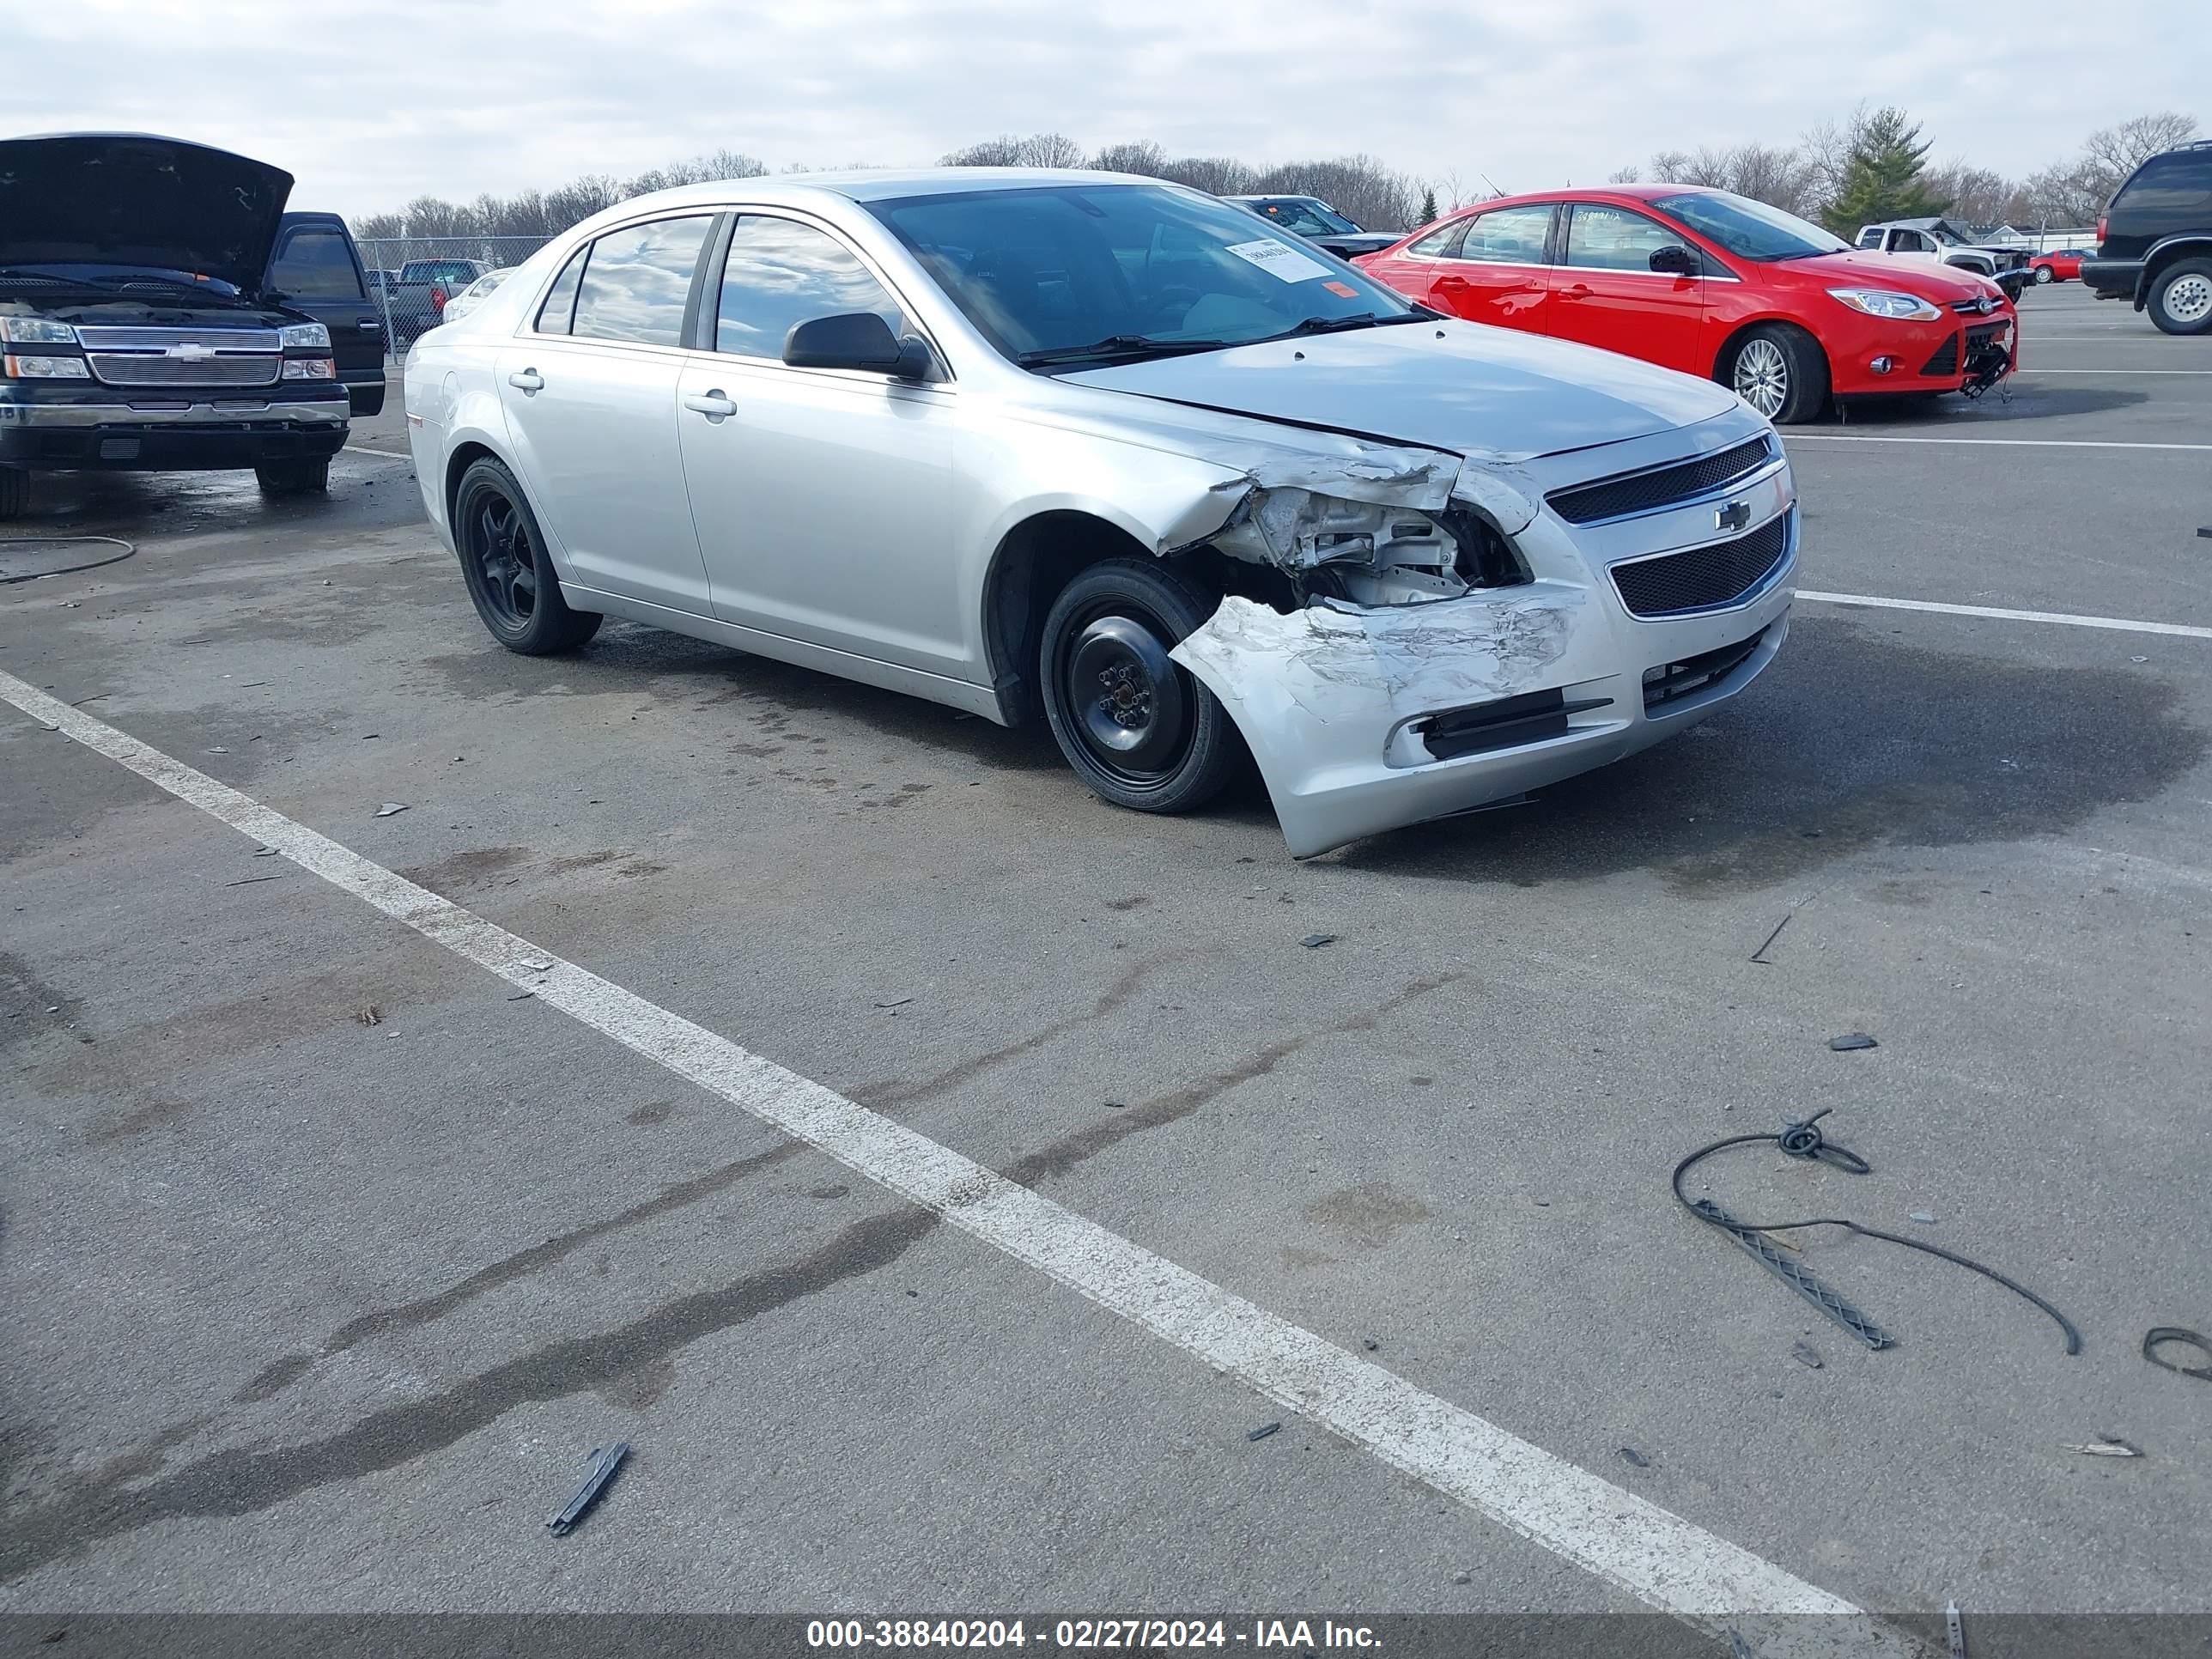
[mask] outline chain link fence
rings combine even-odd
[[[385,337],[392,357],[403,357],[416,338],[443,320],[447,307],[484,276],[517,266],[550,239],[542,236],[418,236],[398,238],[366,238],[356,240],[369,288],[369,298],[383,313]]]

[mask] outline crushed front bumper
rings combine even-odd
[[[1638,617],[1625,605],[1611,568],[1650,556],[1579,557],[1563,523],[1547,514],[1521,536],[1539,580],[1436,603],[1365,608],[1322,602],[1289,614],[1233,597],[1171,653],[1226,706],[1254,752],[1292,855],[1308,857],[1368,835],[1480,807],[1620,759],[1685,729],[1742,690],[1772,661],[1784,638],[1798,546],[1794,495],[1784,472],[1765,482],[1760,523],[1786,514],[1784,553],[1769,573],[1729,604],[1666,617]]]

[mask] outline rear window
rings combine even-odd
[[[2212,147],[2198,149],[2174,151],[2150,158],[2121,191],[2118,204],[2130,210],[2160,214],[2212,207]]]
[[[275,286],[288,296],[314,299],[364,299],[361,279],[344,235],[331,228],[304,228],[292,232],[284,240],[270,273]]]

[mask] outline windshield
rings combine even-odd
[[[1237,207],[1193,191],[1164,185],[1100,184],[925,195],[872,203],[869,210],[907,246],[966,316],[1003,354],[1029,368],[1231,346],[1301,332],[1411,321],[1431,315],[1352,269]]]
[[[1312,236],[1358,233],[1362,228],[1317,202],[1305,198],[1285,198],[1276,200],[1258,200],[1248,204],[1256,212],[1301,236]]]
[[[1815,225],[1772,206],[1728,192],[1698,191],[1657,198],[1651,204],[1737,257],[1763,262],[1849,251],[1850,245]]]

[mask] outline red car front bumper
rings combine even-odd
[[[1967,381],[1970,363],[1985,345],[1999,346],[2007,353],[2007,374],[2017,369],[2021,357],[2017,314],[2007,305],[1986,313],[1954,312],[1937,320],[1911,323],[1856,317],[1850,325],[1832,329],[1823,342],[1830,361],[1833,392],[1842,396],[1954,392]]]

